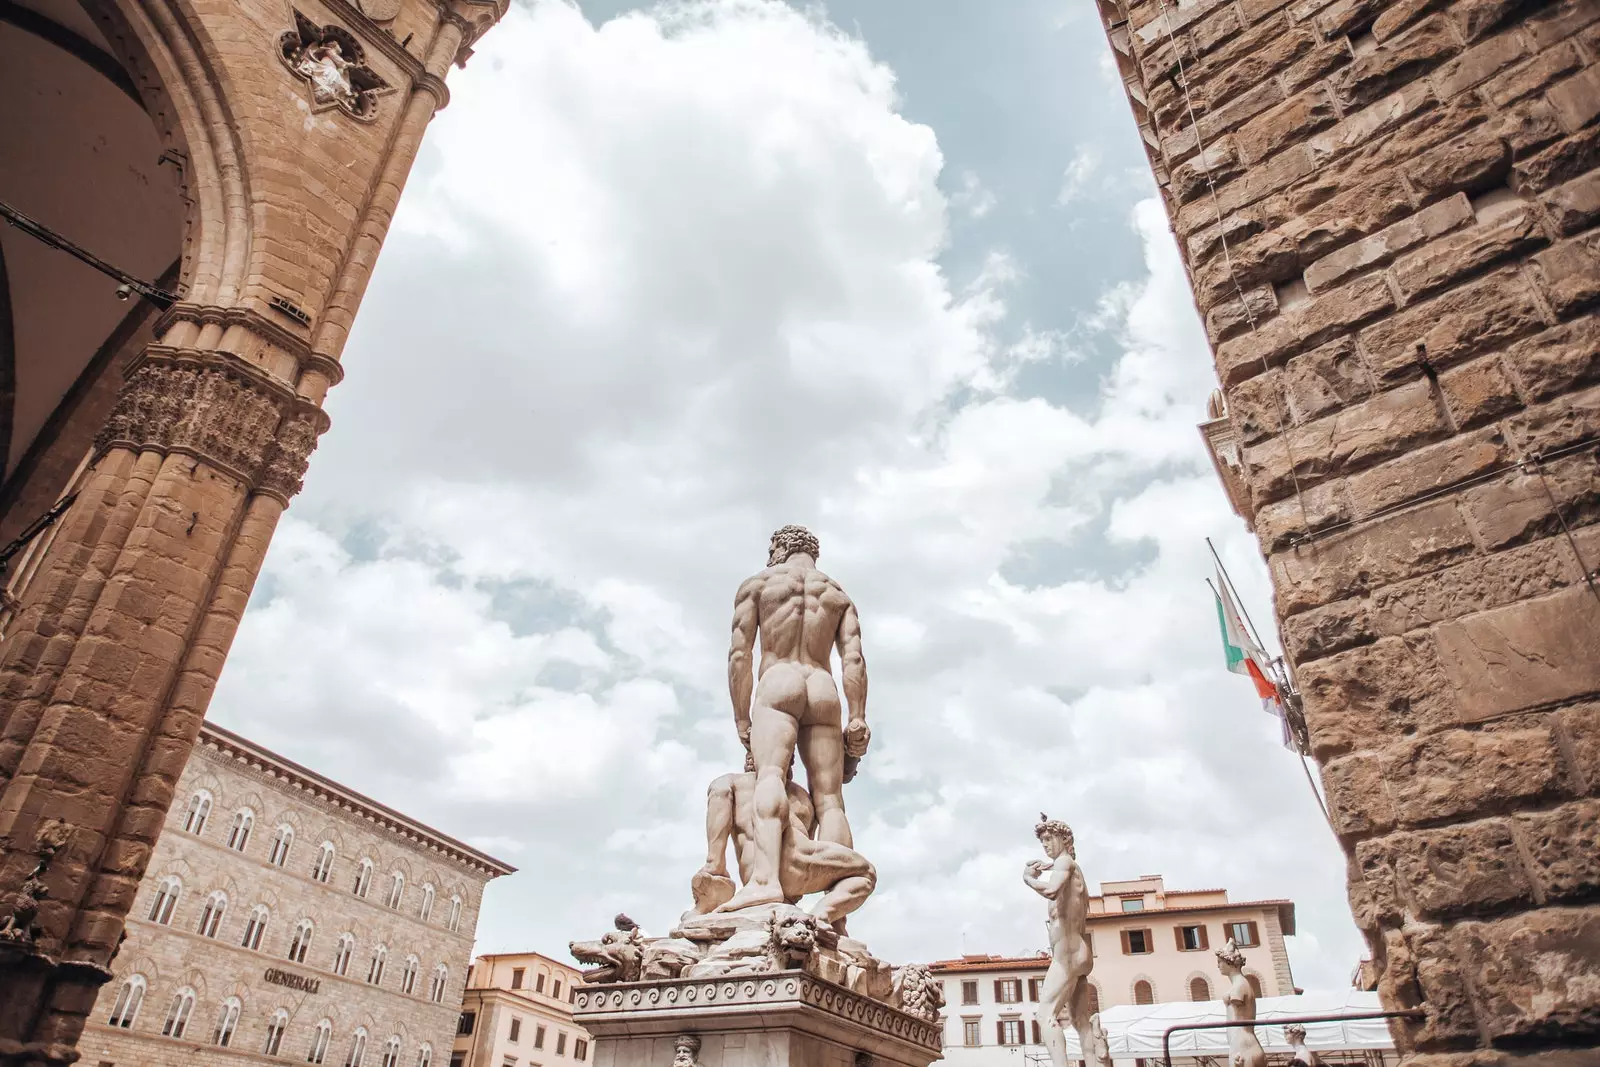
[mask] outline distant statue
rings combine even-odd
[[[356,92],[348,72],[350,66],[338,41],[330,38],[307,47],[296,62],[295,69],[307,78],[313,89],[314,98],[320,101],[354,101]]]
[[[1222,998],[1226,1006],[1228,1020],[1254,1022],[1256,1018],[1256,995],[1244,974],[1245,957],[1231,938],[1216,953],[1219,969],[1227,984]],[[1266,1067],[1267,1058],[1252,1026],[1228,1028],[1231,1067]]]
[[[845,918],[868,898],[877,882],[873,865],[851,847],[815,838],[816,823],[810,795],[790,778],[786,782],[788,829],[781,854],[779,877],[785,901],[792,904],[812,893],[825,894],[810,912],[819,920],[828,923],[836,933],[845,933]],[[727,868],[727,848],[731,838],[742,881],[749,885],[756,862],[756,798],[758,777],[747,756],[746,772],[718,777],[709,785],[707,801],[707,860],[691,881],[695,914],[711,914],[734,897],[734,887]]]
[[[817,841],[854,849],[841,791],[871,740],[865,717],[867,679],[856,607],[838,584],[815,567],[819,548],[817,538],[801,526],[785,526],[772,534],[767,568],[742,583],[736,595],[729,661],[729,685],[737,732],[755,766],[751,845],[743,887],[717,909],[726,912],[788,900],[783,882],[785,839],[791,829],[789,776],[797,752],[805,767]],[[831,654],[838,648],[849,723],[843,721],[840,699],[831,670]],[[752,671],[752,658],[758,634],[762,650],[759,670]]]
[[[1286,1067],[1321,1067],[1321,1062],[1317,1054],[1306,1046],[1307,1030],[1302,1024],[1291,1024],[1285,1027],[1285,1038],[1290,1047],[1290,1056]]]
[[[1074,835],[1066,823],[1043,816],[1035,831],[1049,859],[1029,861],[1024,870],[1023,882],[1049,901],[1047,927],[1051,948],[1051,961],[1040,992],[1040,1005],[1036,1018],[1054,1067],[1067,1067],[1067,1048],[1061,1020],[1064,1014],[1077,1033],[1084,1056],[1090,1067],[1112,1067],[1109,1056],[1101,1057],[1095,1043],[1093,1024],[1097,1016],[1091,1009],[1092,987],[1087,979],[1093,968],[1093,955],[1086,929],[1089,899],[1085,877],[1075,860]]]
[[[1096,1012],[1091,1017],[1091,1024],[1092,1044],[1094,1059],[1085,1057],[1088,1063],[1100,1065],[1111,1064],[1112,1060],[1109,1049],[1109,1040],[1103,1028],[1100,1014]]]

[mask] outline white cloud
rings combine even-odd
[[[1102,157],[1099,149],[1092,145],[1079,145],[1064,171],[1057,198],[1058,205],[1068,205],[1087,194],[1092,183],[1099,177]]]
[[[305,495],[285,519],[212,709],[222,721],[459,835],[507,849],[530,872],[491,890],[479,949],[541,948],[595,933],[621,908],[658,930],[688,904],[687,878],[698,865],[705,782],[737,764],[723,657],[733,588],[763,562],[767,534],[783,522],[805,521],[822,536],[822,561],[862,606],[875,743],[849,796],[859,847],[880,866],[880,890],[852,928],[892,959],[933,957],[1039,948],[1039,902],[1016,882],[1040,806],[1073,820],[1090,877],[1109,879],[1162,868],[1174,885],[1226,885],[1241,896],[1295,896],[1314,938],[1292,946],[1301,984],[1342,982],[1358,951],[1342,898],[1342,858],[1312,824],[1316,811],[1271,722],[1218,662],[1203,535],[1220,535],[1249,597],[1265,580],[1245,567],[1253,550],[1209,474],[1196,431],[1212,372],[1160,205],[1142,203],[1133,220],[1149,276],[1110,295],[1086,329],[1121,352],[1082,410],[1018,389],[1019,368],[1066,362],[1064,337],[1046,330],[1002,343],[1006,293],[1021,267],[995,254],[969,288],[953,289],[939,265],[949,221],[935,136],[898,113],[893,76],[857,41],[782,4],[757,0],[685,3],[595,26],[555,0],[510,12],[452,87],[457,102],[436,121],[363,310]]]
[[[979,177],[974,171],[966,170],[961,173],[961,187],[949,197],[952,206],[965,212],[973,218],[980,219],[988,215],[998,203],[997,198],[994,193],[983,185]]]

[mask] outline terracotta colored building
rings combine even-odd
[[[451,1067],[583,1067],[591,1062],[591,1038],[587,1031],[574,1023],[572,1004],[574,992],[582,977],[580,969],[536,952],[483,955],[476,960],[468,976],[450,1063]]]
[[[102,983],[272,533],[328,423],[321,402],[342,376],[340,355],[425,128],[449,97],[443,78],[505,10],[507,0],[238,0],[225,3],[166,0],[20,0],[0,6],[0,215],[0,447],[0,545],[55,509],[60,518],[8,567],[0,612],[0,977],[0,1064],[67,1063]]]
[[[1388,1008],[1418,1013],[1392,1027],[1401,1051],[1436,1053],[1428,1067],[1505,1064],[1600,1061],[1600,462],[1600,169],[1600,5],[1591,0],[1440,0],[1096,0],[1214,352],[1220,387],[1203,430],[1231,499],[1257,537],[1275,586],[1277,617],[1348,866],[1351,907],[1371,946],[1378,990]]]

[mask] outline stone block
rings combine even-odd
[[[1179,202],[1185,202],[1206,191],[1208,181],[1219,185],[1239,175],[1242,171],[1232,141],[1226,139],[1195,154],[1173,168],[1169,187]]]
[[[1557,716],[1558,729],[1564,740],[1564,745],[1580,790],[1588,794],[1600,794],[1600,702],[1588,702],[1562,709]]]
[[[1252,165],[1289,143],[1300,140],[1334,123],[1339,116],[1331,95],[1325,87],[1316,84],[1243,125],[1236,134],[1240,155],[1246,165]]]
[[[1523,23],[1524,28],[1539,49],[1549,47],[1575,34],[1580,30],[1600,20],[1600,9],[1590,0],[1559,0],[1531,14]]]
[[[1509,811],[1559,795],[1562,787],[1558,749],[1549,727],[1520,725],[1512,727],[1475,729],[1450,729],[1412,741],[1393,745],[1383,751],[1383,772],[1398,820],[1403,824],[1424,825],[1448,819]],[[1455,685],[1459,712],[1468,716],[1475,706],[1472,692],[1462,692],[1457,666],[1441,635],[1439,642],[1439,658],[1445,674]]]
[[[1377,467],[1352,476],[1346,483],[1352,513],[1359,519],[1405,502],[1423,497],[1503,466],[1508,460],[1509,452],[1503,434],[1495,427],[1488,428],[1408,452]]]
[[[1503,183],[1512,166],[1511,148],[1495,130],[1476,129],[1438,145],[1402,167],[1419,195],[1429,199],[1461,191],[1477,194],[1497,187]]]
[[[1484,85],[1481,91],[1492,104],[1501,108],[1543,89],[1558,78],[1576,69],[1580,62],[1576,48],[1569,42],[1562,42],[1554,47],[1542,51],[1526,62],[1495,76]]]
[[[1374,39],[1380,42],[1386,41],[1424,15],[1445,6],[1444,0],[1400,0],[1381,12],[1373,22],[1370,31]]]
[[[1440,370],[1480,353],[1491,351],[1542,328],[1546,323],[1525,277],[1517,267],[1504,268],[1480,280],[1454,288],[1426,302],[1413,305],[1361,331],[1357,337],[1367,364],[1382,382],[1419,377],[1421,357]]]
[[[1521,862],[1509,819],[1497,818],[1408,833],[1392,837],[1399,894],[1413,903],[1418,916],[1435,921],[1532,900],[1533,884]]]
[[[1509,472],[1502,478],[1471,488],[1463,496],[1462,505],[1484,545],[1492,549],[1561,533],[1564,521],[1574,527],[1593,521],[1600,509],[1600,480],[1593,457],[1581,454],[1563,456],[1542,465]]]
[[[1369,26],[1386,5],[1381,0],[1338,0],[1328,5],[1316,16],[1314,25],[1325,39],[1343,37]]]
[[[1274,286],[1269,284],[1246,289],[1243,301],[1237,300],[1219,304],[1208,311],[1205,317],[1205,325],[1208,337],[1213,346],[1230,337],[1250,328],[1252,316],[1258,325],[1278,312],[1279,306]],[[1250,311],[1246,315],[1246,305]]]
[[[1589,172],[1546,192],[1541,199],[1555,223],[1558,231],[1563,235],[1575,233],[1588,227],[1600,218],[1600,172]]]
[[[1372,643],[1378,635],[1373,631],[1368,599],[1351,597],[1288,617],[1282,621],[1281,628],[1286,654],[1302,673],[1311,662],[1345,650]]]
[[[1411,640],[1391,637],[1296,666],[1307,719],[1318,760],[1389,744],[1417,730],[1447,725],[1458,716],[1430,637],[1423,635]],[[1325,614],[1320,621],[1334,621]],[[1359,626],[1359,614],[1352,617]]]
[[[1396,843],[1403,844],[1409,836],[1404,832],[1360,841],[1356,844],[1348,873],[1351,909],[1358,928],[1366,932],[1399,925],[1403,914],[1394,867]]]
[[[1372,378],[1360,361],[1353,338],[1344,337],[1290,359],[1282,374],[1285,404],[1294,422],[1304,423],[1370,397],[1375,390]]]
[[[1548,399],[1600,379],[1600,322],[1592,316],[1585,316],[1519,342],[1507,349],[1505,357],[1530,395],[1537,400]]]
[[[1346,108],[1360,107],[1424,73],[1458,51],[1459,45],[1445,18],[1435,15],[1415,25],[1364,55],[1359,55],[1337,80],[1336,90],[1340,104]]]
[[[1474,982],[1480,1023],[1491,1040],[1546,1038],[1570,1045],[1582,1036],[1600,1033],[1600,998],[1593,994],[1600,985],[1600,906],[1576,908],[1545,908],[1492,921],[1459,923],[1454,932],[1463,955],[1477,964]]]
[[[1370,834],[1387,830],[1394,825],[1394,811],[1388,793],[1381,764],[1376,754],[1363,753],[1340,757],[1325,763],[1322,768],[1322,778],[1328,801],[1330,814],[1338,834],[1346,837]]]
[[[1580,441],[1590,440],[1600,435],[1600,388],[1590,387],[1579,392],[1564,394],[1549,402],[1529,409],[1505,420],[1512,443],[1525,454],[1543,453]]]
[[[1445,499],[1388,515],[1372,523],[1333,533],[1274,555],[1270,559],[1279,616],[1289,615],[1351,596],[1362,595],[1386,585],[1432,571],[1477,553],[1469,528],[1451,500]]]
[[[1593,306],[1600,298],[1600,240],[1593,236],[1586,236],[1563,242],[1534,257],[1533,261],[1544,295],[1554,311],[1562,318],[1569,318]]]
[[[1579,800],[1545,811],[1519,814],[1515,821],[1528,858],[1529,867],[1546,903],[1561,903],[1593,896],[1600,891],[1600,800]]]
[[[1440,624],[1436,630],[1440,662],[1455,691],[1465,721],[1491,718],[1510,711],[1547,705],[1600,692],[1600,603],[1587,586],[1574,586],[1545,596]]]
[[[1290,356],[1321,344],[1376,318],[1395,305],[1386,283],[1380,278],[1368,278],[1323,294],[1289,311],[1283,311],[1256,331],[1224,342],[1216,351],[1216,363],[1224,386],[1232,386],[1275,365],[1280,365]]]
[[[1200,95],[1206,106],[1214,106],[1225,102],[1269,79],[1317,44],[1317,38],[1305,29],[1295,28],[1286,30],[1279,26],[1274,32],[1261,34],[1253,48],[1240,54],[1237,60],[1226,65],[1212,68],[1215,72],[1206,77]]]
[[[1317,165],[1323,165],[1348,150],[1372,144],[1376,138],[1435,106],[1437,101],[1430,87],[1421,81],[1407,85],[1353,113],[1348,114],[1333,128],[1310,138],[1307,143]]]
[[[1479,359],[1450,371],[1440,377],[1440,386],[1453,420],[1460,429],[1469,429],[1513,411],[1522,406],[1514,384],[1500,360],[1493,357]]]
[[[1556,112],[1563,126],[1570,131],[1577,131],[1593,122],[1600,113],[1600,69],[1589,67],[1554,85],[1546,93],[1546,97]]]
[[[1410,303],[1504,260],[1521,255],[1548,242],[1532,207],[1528,205],[1518,207],[1490,221],[1437,239],[1400,259],[1393,268],[1393,276],[1406,302]]]
[[[1215,257],[1193,273],[1196,298],[1200,306],[1210,308],[1225,299],[1235,299],[1242,289],[1289,280],[1300,273],[1301,261],[1298,249],[1293,239],[1281,229],[1261,234],[1237,245],[1230,240],[1230,256]]]
[[[1289,547],[1304,536],[1350,520],[1352,516],[1343,482],[1334,481],[1313,486],[1294,496],[1259,507],[1255,514],[1255,531],[1264,556]]]
[[[1513,32],[1505,32],[1483,41],[1444,64],[1434,73],[1431,80],[1442,98],[1454,97],[1476,86],[1515,63],[1527,55],[1527,47],[1522,36]]]
[[[1440,926],[1414,921],[1406,923],[1402,930],[1406,951],[1398,954],[1390,947],[1389,960],[1409,962],[1409,967],[1387,968],[1378,990],[1387,1003],[1415,1003],[1416,992],[1422,993],[1420,1006],[1428,1012],[1423,1024],[1410,1033],[1417,1046],[1460,1044],[1463,1039],[1476,1039],[1477,1027],[1470,985],[1459,954],[1451,943],[1448,932]]]
[[[1305,271],[1305,280],[1311,292],[1319,293],[1357,274],[1390,261],[1398,254],[1457,229],[1474,219],[1469,198],[1463,193],[1457,193],[1395,223],[1366,238],[1338,249],[1311,264]]]
[[[1352,58],[1349,48],[1341,41],[1334,40],[1319,43],[1309,52],[1284,70],[1280,76],[1286,89],[1292,93],[1320,80],[1333,71],[1349,64]]]
[[[1525,159],[1519,159],[1511,168],[1511,186],[1526,195],[1547,190],[1585,174],[1600,165],[1600,127],[1589,127]]]
[[[1280,368],[1247,380],[1227,392],[1227,409],[1230,420],[1242,443],[1248,445],[1256,443],[1280,432],[1284,426],[1283,372]]]
[[[1511,15],[1519,9],[1527,6],[1530,0],[1459,0],[1450,8],[1450,17],[1465,40],[1469,42],[1479,40],[1505,23]]]

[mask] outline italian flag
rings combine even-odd
[[[1263,710],[1275,716],[1283,723],[1286,741],[1290,737],[1280,693],[1268,672],[1269,660],[1265,652],[1250,637],[1240,618],[1240,614],[1229,593],[1229,587],[1219,572],[1216,584],[1216,604],[1228,669],[1234,673],[1244,675],[1250,678],[1262,703]]]

